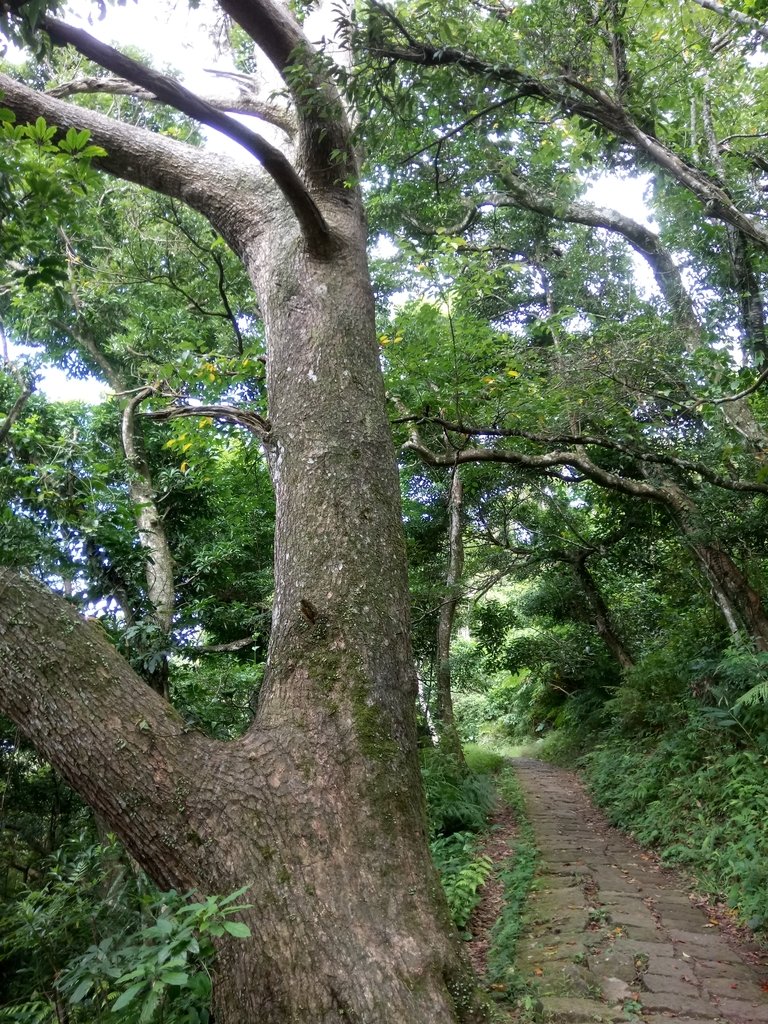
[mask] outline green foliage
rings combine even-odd
[[[494,789],[492,781],[487,775],[467,772],[454,760],[441,754],[435,749],[422,751],[422,776],[426,792],[430,833],[433,838],[437,836],[449,836],[457,832],[478,832],[482,830],[494,801]]]
[[[0,917],[0,962],[12,968],[13,980],[0,988],[0,1020],[31,1024],[57,1018],[55,1004],[61,997],[80,1021],[102,1020],[105,1012],[130,1024],[160,1021],[196,1024],[207,1022],[215,939],[226,934],[245,939],[249,934],[247,926],[235,918],[248,906],[239,902],[245,891],[195,902],[190,894],[158,893],[130,868],[121,849],[114,843],[85,845],[85,840],[66,842],[51,860],[41,886],[16,893],[15,901],[5,904]]]
[[[470,751],[467,760],[468,771],[452,759],[433,749],[422,751],[422,776],[425,784],[430,830],[430,849],[443,886],[454,923],[463,932],[480,897],[479,890],[493,867],[490,858],[476,853],[479,836],[485,829],[489,813],[495,801],[495,788],[489,774],[498,768],[499,757],[476,748]]]
[[[144,911],[153,923],[120,937],[108,936],[69,963],[58,979],[57,986],[72,1006],[81,1005],[97,1016],[108,1010],[120,1020],[145,1024],[159,1020],[171,1024],[207,1024],[211,991],[211,965],[214,958],[214,939],[226,934],[245,939],[251,935],[246,924],[231,918],[249,906],[238,902],[245,892],[244,888],[226,897],[209,897],[203,902],[190,902],[191,894],[183,896],[173,892],[160,894]]]
[[[472,772],[483,775],[492,775],[498,772],[505,762],[504,756],[490,747],[471,743],[467,743],[463,748],[465,759],[468,769]]]
[[[464,930],[474,909],[479,901],[479,891],[493,867],[492,859],[484,855],[478,855],[476,851],[477,837],[470,832],[455,832],[447,836],[439,836],[431,841],[430,846],[434,863],[440,875],[441,881],[448,903],[453,921],[460,930]]]
[[[630,669],[621,685],[614,690],[614,696],[604,704],[607,719],[612,719],[617,730],[635,733],[642,735],[663,730],[669,727],[671,721],[681,724],[686,719],[691,707],[691,670],[678,649],[663,647],[657,650],[649,652],[639,664]]]

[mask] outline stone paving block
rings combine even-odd
[[[716,961],[695,957],[688,961],[694,963],[696,973],[701,979],[714,978],[727,978],[733,980],[754,980],[755,974],[746,964]]]
[[[719,1003],[721,1015],[734,1024],[768,1024],[768,1000],[761,1003],[746,1000],[721,998]]]
[[[681,893],[676,893],[660,887],[654,897],[657,903],[657,909],[680,907],[691,909],[696,909],[692,906],[691,899],[688,895]]]
[[[707,959],[731,963],[742,963],[741,957],[732,950],[720,939],[716,935],[669,929],[667,934],[675,945],[692,956],[700,956]]]
[[[644,928],[639,928],[635,926],[629,927],[621,926],[624,934],[629,941],[657,942],[664,939],[664,934],[660,933],[658,929]]]
[[[757,983],[749,980],[735,980],[730,976],[719,978],[708,978],[703,981],[703,985],[709,993],[718,997],[739,1000],[749,1000],[759,1003],[764,1000],[768,1001],[768,994],[763,991]]]
[[[701,935],[702,940],[713,939],[720,941],[720,934],[717,928],[713,926],[706,927],[706,919],[702,917],[692,917],[666,914],[657,912],[662,928],[669,932],[693,934]]]
[[[594,873],[594,880],[600,891],[605,890],[612,892],[635,894],[643,891],[642,883],[625,879],[620,875],[607,874],[599,870]]]
[[[655,1012],[666,1012],[680,1015],[684,1014],[691,1016],[714,1020],[721,1016],[721,1011],[712,1003],[701,998],[693,997],[684,990],[679,992],[641,992],[640,999],[644,1010]]]
[[[651,956],[648,960],[646,971],[655,975],[664,975],[684,979],[691,977],[700,978],[695,961],[661,956]]]
[[[542,872],[536,876],[536,884],[539,891],[545,891],[549,888],[578,888],[580,891],[583,884],[583,879],[577,878],[573,875],[569,876],[556,875],[546,872]]]
[[[610,907],[616,905],[620,905],[635,908],[645,908],[645,901],[646,896],[642,893],[636,892],[620,892],[601,888],[598,897],[600,904]]]
[[[612,949],[603,953],[592,956],[588,960],[590,967],[596,975],[603,977],[614,977],[629,983],[634,983],[637,973],[637,967],[635,958],[629,951]]]
[[[628,982],[619,978],[608,976],[602,979],[601,989],[603,1000],[609,1005],[613,1007],[618,1005],[623,1008],[626,1001],[633,998],[633,992],[632,988]]]
[[[649,941],[634,939],[630,936],[625,940],[628,947],[639,954],[645,954],[649,956],[666,957],[674,958],[676,954],[674,948],[671,943],[658,940],[654,941]]]
[[[678,1015],[656,1014],[646,1015],[644,1014],[642,1020],[644,1024],[702,1024],[703,1020],[711,1020],[711,1018],[705,1018],[688,1016],[682,1017]]]
[[[578,942],[553,944],[548,943],[524,942],[519,946],[518,955],[518,960],[521,966],[525,965],[534,966],[554,961],[566,961],[573,962],[575,957],[580,957],[584,951],[582,943]]]
[[[598,1024],[613,1024],[626,1019],[623,1014],[597,1001],[565,997],[543,997],[540,1001],[542,1007],[541,1020],[554,1024]]]
[[[656,925],[654,919],[648,909],[643,912],[638,908],[628,908],[620,906],[614,906],[609,909],[609,916],[611,921],[615,924],[625,926],[643,928],[656,931]]]
[[[657,973],[653,973],[649,970],[642,977],[642,988],[646,991],[653,993],[681,993],[687,985],[692,996],[698,996],[699,986],[698,982],[693,974],[687,975],[683,974],[677,975]]]

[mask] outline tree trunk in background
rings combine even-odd
[[[587,554],[575,558],[572,563],[577,577],[587,599],[593,618],[595,626],[600,636],[623,670],[633,667],[634,661],[614,628],[610,613],[586,563]]]
[[[759,651],[768,651],[768,618],[760,595],[751,585],[747,577],[717,541],[707,539],[708,530],[702,529],[701,514],[693,502],[673,481],[665,480],[662,486],[669,507],[678,523],[690,549],[707,579],[711,582],[715,600],[723,613],[731,633],[737,615],[743,624]]]
[[[461,764],[465,763],[461,743],[455,723],[452,700],[450,651],[455,617],[461,594],[461,582],[464,563],[463,526],[463,487],[459,466],[454,466],[452,473],[449,495],[448,562],[446,577],[445,595],[440,607],[437,630],[435,706],[434,720],[438,735],[438,747]]]

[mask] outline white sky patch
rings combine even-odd
[[[37,389],[53,401],[76,401],[94,404],[102,402],[111,390],[102,382],[91,376],[80,379],[71,377],[58,367],[46,363],[41,366],[37,380]],[[6,339],[5,343],[10,361],[14,361],[39,354],[41,350],[28,346],[14,344],[11,339]]]
[[[612,209],[652,230],[656,230],[645,196],[650,184],[650,175],[631,177],[605,174],[589,184],[582,198],[593,205]],[[629,245],[634,272],[634,282],[638,296],[643,299],[648,299],[659,291],[652,273],[645,259]]]

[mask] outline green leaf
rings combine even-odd
[[[121,994],[112,1006],[111,1012],[115,1013],[127,1006],[145,986],[145,981],[137,984],[132,985]]]
[[[79,1004],[92,987],[93,983],[93,978],[87,978],[80,983],[69,998],[70,1003],[74,1005]]]
[[[248,926],[241,922],[229,921],[225,921],[223,924],[223,928],[231,935],[235,937],[244,938],[250,937],[251,932]]]
[[[174,971],[169,972],[163,972],[160,977],[160,980],[167,985],[178,986],[186,986],[189,981],[189,976],[186,972]]]

